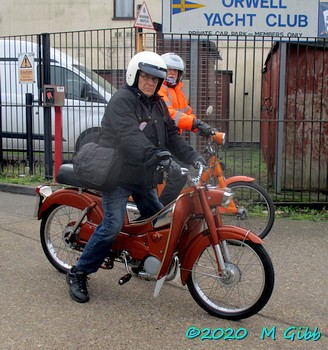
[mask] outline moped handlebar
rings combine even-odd
[[[198,173],[196,177],[192,178],[191,180],[194,184],[195,185],[199,184],[200,182],[201,177],[204,169],[205,169],[205,166],[202,164],[200,164],[198,169]]]
[[[197,175],[194,177],[192,177],[191,178],[189,169],[185,168],[181,168],[181,174],[184,175],[188,175],[189,179],[189,180],[194,186],[200,184],[200,180],[204,169],[205,169],[205,166],[202,164],[200,164],[198,169]]]

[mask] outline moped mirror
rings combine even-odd
[[[213,106],[210,105],[210,107],[209,105],[206,111],[206,116],[210,116],[212,114],[213,110]]]

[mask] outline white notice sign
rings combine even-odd
[[[134,26],[135,28],[139,28],[154,29],[153,23],[146,4],[147,3],[143,2],[138,13]]]
[[[316,37],[318,34],[318,20],[319,4],[326,4],[319,0],[201,0],[197,1],[177,0],[163,0],[163,33],[191,34],[204,35],[245,35],[268,36],[298,38],[307,37]]]

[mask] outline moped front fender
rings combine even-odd
[[[101,198],[93,195],[89,193],[80,192],[75,189],[64,188],[66,189],[60,189],[52,193],[42,204],[38,212],[38,220],[42,219],[44,215],[48,210],[51,207],[55,205],[65,205],[69,206],[83,210],[87,207],[92,208],[92,210],[89,215],[89,219],[97,225],[102,221],[103,214],[101,204]]]
[[[209,235],[204,231],[194,238],[186,248],[181,263],[181,281],[183,285],[185,285],[190,273],[193,266],[202,252],[207,247],[211,244]],[[263,240],[251,231],[239,227],[228,225],[224,225],[218,228],[220,240],[232,239],[239,240],[248,240],[254,243],[259,244],[263,244]]]
[[[256,179],[248,176],[239,175],[237,176],[233,176],[225,179],[226,185],[228,185],[235,182],[252,182]]]

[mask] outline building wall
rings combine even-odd
[[[56,36],[56,40],[51,42],[52,47],[62,46],[68,48],[69,54],[87,66],[93,69],[121,70],[125,68],[126,62],[121,58],[130,56],[135,52],[130,45],[134,45],[134,30],[126,30],[124,49],[120,45],[122,37],[104,38],[106,49],[95,48],[91,54],[91,48],[97,39],[92,35],[77,34],[76,31],[83,31],[113,28],[132,28],[135,20],[113,20],[114,8],[114,0],[58,0],[54,1],[44,0],[16,0],[10,2],[6,2],[2,7],[0,15],[0,36],[37,34],[44,33],[64,33]],[[251,121],[260,119],[260,98],[251,98],[251,90],[258,95],[260,90],[261,62],[256,61],[255,80],[252,75],[253,57],[262,57],[262,47],[256,48],[243,46],[243,37],[238,44],[238,51],[230,41],[227,48],[225,40],[215,43],[222,54],[223,60],[217,63],[216,71],[230,71],[236,84],[230,86],[230,121],[247,119]],[[162,0],[147,0],[146,4],[153,22],[162,23]],[[230,140],[240,141],[244,136],[233,121],[229,127],[231,134]],[[143,49],[148,50],[153,50],[153,30],[142,30],[149,34],[150,42],[145,41]],[[90,56],[99,57],[99,62],[103,62],[103,66],[95,68]],[[143,0],[135,0],[135,16],[137,12],[137,6],[142,4]],[[75,45],[76,41],[81,46],[87,47],[85,51],[81,50]],[[252,140],[250,134],[246,130],[248,142]],[[76,34],[65,36],[66,32],[72,32]],[[195,101],[191,101],[196,111]],[[255,134],[259,134],[259,125]],[[168,51],[175,50],[171,46]],[[241,86],[240,90],[234,87]],[[248,53],[245,57],[245,49]],[[185,54],[189,57],[189,51]],[[113,61],[112,57],[118,57]],[[246,72],[250,72],[245,78]],[[188,90],[187,95],[191,95]]]
[[[18,35],[37,34],[47,32],[51,33],[56,32],[85,30],[96,29],[130,27],[134,25],[134,20],[113,20],[114,4],[114,0],[57,0],[53,1],[45,0],[17,0],[13,1],[3,1],[1,5],[0,20],[0,36]],[[161,23],[161,2],[157,0],[147,0],[146,4],[153,22]],[[136,8],[138,4],[142,5],[142,1],[135,0],[135,15],[137,12]]]

